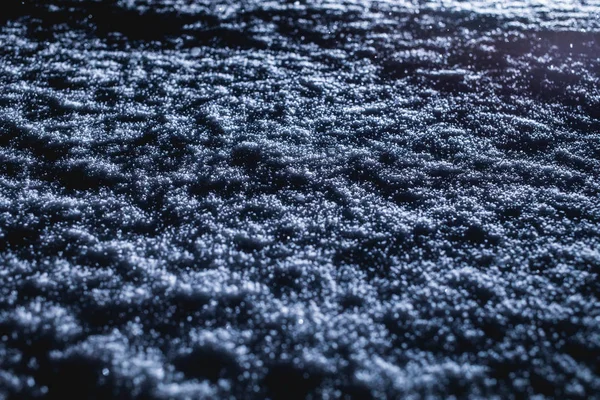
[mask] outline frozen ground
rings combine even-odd
[[[0,21],[0,398],[111,398],[320,398],[523,397],[592,398],[600,392],[600,1],[588,1],[222,1],[147,0],[143,1],[3,0]]]

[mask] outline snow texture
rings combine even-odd
[[[597,398],[600,388],[600,0],[413,1],[361,0],[279,1],[95,0],[3,0],[0,24],[0,398],[68,398],[303,398]]]

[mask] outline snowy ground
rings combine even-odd
[[[600,1],[334,1],[4,0],[0,14],[0,399],[75,395],[79,398],[323,398],[522,397],[593,398],[600,390]]]

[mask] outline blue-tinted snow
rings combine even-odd
[[[276,1],[90,0],[4,1],[0,25],[0,398],[54,397],[103,398],[322,398],[525,397],[590,398],[600,393],[600,3],[596,1]]]

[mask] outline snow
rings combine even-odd
[[[428,1],[314,0],[297,2],[141,0],[104,2],[88,0],[8,1],[0,26],[0,398],[75,397],[126,398],[485,398],[536,397],[590,398],[600,392],[600,85],[600,4],[596,1]]]

